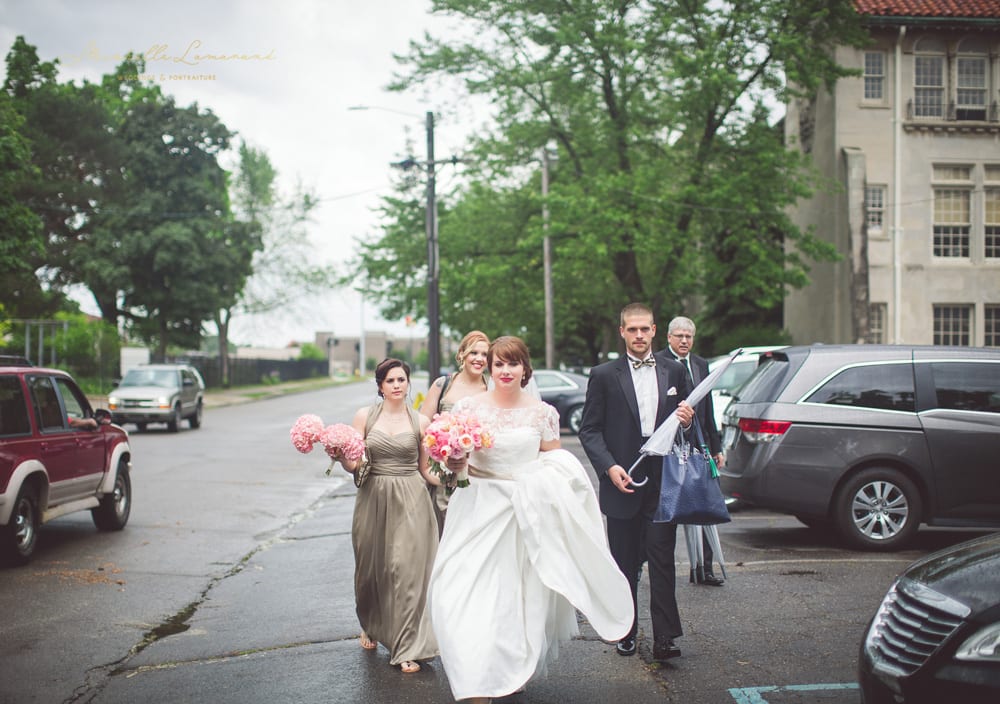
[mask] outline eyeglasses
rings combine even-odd
[[[694,336],[692,334],[670,333],[670,336],[683,340],[685,339],[692,340]]]

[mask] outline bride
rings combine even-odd
[[[468,457],[471,486],[454,492],[432,572],[429,596],[431,620],[454,698],[483,702],[516,692],[534,676],[544,675],[548,663],[557,657],[560,643],[578,634],[576,611],[580,611],[604,640],[616,641],[629,632],[634,614],[629,584],[610,555],[595,494],[585,469],[572,454],[559,448],[559,418],[555,409],[523,391],[532,374],[527,346],[517,337],[500,337],[490,345],[487,362],[494,385],[491,390],[458,401],[453,412],[474,414],[494,434],[494,445]]]

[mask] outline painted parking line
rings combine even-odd
[[[858,683],[826,683],[828,684],[769,686],[728,689],[736,704],[769,704],[761,694],[775,692],[811,692],[833,690],[858,690]]]

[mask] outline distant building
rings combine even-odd
[[[427,351],[427,336],[390,336],[382,331],[365,331],[364,354],[369,363],[369,372],[375,364],[389,356],[399,356],[407,360],[425,360]],[[340,336],[328,331],[315,332],[315,344],[322,349],[327,349],[329,353],[331,375],[338,374],[350,375],[361,369],[361,353],[359,336]],[[441,352],[443,356],[450,347],[446,340]]]
[[[870,342],[1000,346],[1000,10],[1000,0],[854,0],[855,7],[863,16],[872,41],[862,49],[842,47],[835,52],[838,63],[861,70],[860,77],[840,80],[832,91],[787,105],[785,131],[787,143],[808,153],[823,176],[843,186],[838,192],[821,192],[795,209],[794,221],[836,246],[842,261],[813,265],[809,287],[789,293],[784,304],[785,325],[797,342]]]

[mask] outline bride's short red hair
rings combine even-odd
[[[526,386],[532,375],[532,369],[529,352],[527,346],[520,338],[513,336],[502,336],[495,339],[490,345],[487,357],[488,368],[492,369],[495,358],[510,363],[520,363],[525,371],[520,384],[522,388]]]

